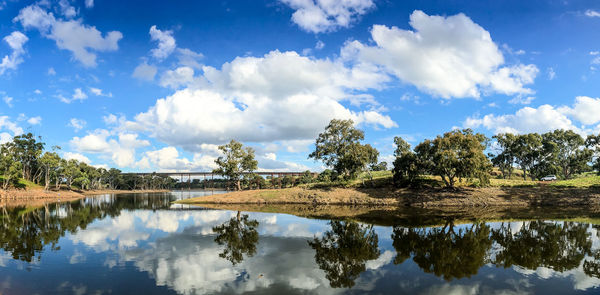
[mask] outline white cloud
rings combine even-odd
[[[94,95],[99,96],[113,97],[112,93],[107,93],[109,94],[103,93],[103,90],[98,88],[90,87],[89,89]]]
[[[75,132],[79,131],[85,127],[87,123],[84,119],[71,118],[68,125],[69,126],[73,128],[74,128]]]
[[[49,69],[48,67],[47,74],[51,76],[57,75],[56,74],[56,72],[54,68],[50,67]]]
[[[350,111],[339,102],[356,96],[350,92],[382,88],[384,83],[388,80],[386,76],[361,67],[348,68],[342,62],[316,59],[301,56],[294,52],[274,51],[262,57],[239,57],[217,69],[210,67],[203,67],[203,75],[196,76],[192,67],[182,67],[164,73],[161,78],[161,85],[175,89],[188,87],[160,100],[146,112],[138,114],[135,118],[136,130],[145,130],[169,145],[195,150],[196,143],[221,143],[233,138],[244,141],[264,142],[282,140],[313,139],[332,118],[351,118],[357,123],[388,128],[398,126],[389,117],[374,110],[362,111]]]
[[[59,3],[58,2],[62,15],[65,16],[67,18],[72,18],[76,16],[77,16],[78,12],[70,3],[69,0],[60,0]]]
[[[520,95],[516,96],[507,102],[511,104],[519,104],[528,105],[532,103],[535,98],[536,97],[531,96],[526,96]]]
[[[520,64],[504,67],[504,57],[487,31],[463,14],[446,17],[440,16],[430,16],[418,10],[410,15],[410,24],[414,30],[405,30],[395,27],[389,27],[382,25],[374,25],[371,31],[371,36],[376,45],[370,46],[357,41],[348,42],[342,50],[342,55],[349,60],[356,60],[365,63],[378,65],[401,80],[414,85],[421,90],[442,98],[463,97],[480,97],[481,93],[491,91],[509,95],[534,93],[524,86],[532,83],[538,72],[537,66]]]
[[[96,67],[96,52],[105,51],[116,51],[118,48],[118,41],[123,37],[122,33],[115,31],[108,32],[104,35],[93,26],[84,25],[81,19],[71,20],[64,20],[58,19],[50,12],[46,11],[38,5],[31,5],[24,8],[20,11],[18,16],[14,18],[14,21],[19,21],[25,29],[34,28],[38,30],[44,37],[55,41],[58,48],[67,50],[72,52],[74,58],[87,67]]]
[[[322,33],[335,31],[341,28],[349,28],[360,16],[365,14],[376,6],[372,0],[341,0],[337,1],[319,0],[279,0],[296,11],[292,14],[292,21],[298,25],[302,29],[308,32],[317,33]]]
[[[131,167],[135,162],[135,156],[137,148],[145,147],[150,145],[149,141],[139,139],[137,134],[121,132],[116,135],[116,138],[110,138],[114,136],[107,130],[101,128],[90,133],[83,137],[74,137],[70,142],[71,147],[78,152],[100,154],[110,157],[115,164],[120,167]]]
[[[8,45],[11,48],[12,52],[10,55],[5,55],[2,59],[0,66],[0,75],[3,75],[6,70],[10,69],[15,70],[19,64],[23,62],[22,56],[25,52],[23,47],[25,43],[30,39],[21,32],[15,31],[9,35],[4,37],[3,39]]]
[[[87,94],[83,92],[81,88],[75,88],[74,91],[73,95],[69,98],[70,97],[66,97],[61,94],[55,96],[62,102],[67,103],[67,104],[77,100],[82,101],[88,98]]]
[[[16,123],[12,122],[8,116],[0,116],[0,131],[5,130],[10,131],[12,134],[11,139],[13,135],[14,136],[23,134],[23,129],[16,124]],[[4,135],[7,134],[5,131],[2,136],[2,140],[5,140],[7,136],[8,135]]]
[[[12,104],[13,99],[14,101],[13,97],[5,96],[2,98],[5,103],[6,103],[8,107],[12,108],[13,105]]]
[[[553,67],[549,67],[547,71],[548,79],[549,80],[554,80],[556,77],[556,73]]]
[[[596,11],[597,10],[588,9],[587,11],[586,9],[585,15],[589,17],[600,17],[600,12]]]
[[[593,98],[585,96],[579,96],[575,98],[575,104],[571,107],[564,107],[558,108],[561,112],[570,116],[577,120],[586,125],[596,124],[600,122],[600,98]]]
[[[93,8],[94,6],[94,0],[85,0],[85,7],[88,8]]]
[[[202,60],[203,56],[201,53],[197,53],[189,49],[187,49],[177,48],[177,56],[179,63],[179,65],[194,68],[199,69],[203,66],[197,61]]]
[[[72,159],[88,164],[91,162],[90,159],[82,154],[78,153],[69,152],[65,152],[63,155],[63,159],[64,158],[67,160],[72,160]]]
[[[157,72],[157,68],[155,66],[147,64],[148,63],[144,62],[137,66],[134,70],[132,77],[142,80],[150,81],[154,80],[154,78]]]
[[[35,92],[33,93],[40,95],[42,94],[42,91],[38,89],[37,89],[33,91]]]
[[[28,123],[31,125],[37,125],[41,124],[42,118],[39,116],[35,116],[37,117],[32,117],[27,120],[27,124]]]
[[[161,60],[167,57],[175,50],[176,46],[176,42],[173,36],[173,31],[169,30],[163,31],[159,30],[154,24],[150,29],[151,40],[158,42],[158,47],[151,50],[152,56],[160,60]]]
[[[315,49],[319,50],[324,48],[325,47],[325,43],[320,40],[319,39],[315,45]]]

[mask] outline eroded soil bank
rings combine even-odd
[[[322,189],[292,188],[282,189],[241,191],[209,196],[200,197],[178,201],[182,204],[294,204],[317,205],[358,205],[381,206],[400,206],[430,208],[457,207],[487,207],[491,206],[508,207],[527,207],[550,206],[566,208],[574,206],[578,207],[585,206],[600,207],[600,188],[513,187],[490,187],[486,188],[463,188],[452,190],[435,188],[429,189],[357,188],[336,188]]]

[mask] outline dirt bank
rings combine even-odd
[[[300,188],[292,188],[277,190],[260,190],[233,192],[225,194],[193,198],[179,201],[177,203],[190,204],[299,204],[322,205],[358,205],[381,206],[400,206],[430,208],[453,207],[486,207],[490,206],[513,207],[552,206],[559,207],[582,206],[600,206],[600,188],[560,188],[545,186],[543,187],[500,187],[478,188],[464,188],[453,190],[435,188],[429,189],[416,189],[373,188],[369,189],[347,188],[314,189]]]

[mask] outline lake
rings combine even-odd
[[[600,258],[599,219],[531,218],[527,220],[478,222],[428,216],[427,211],[418,211],[419,218],[409,220],[395,217],[361,218],[357,221],[308,218],[285,214],[245,212],[208,209],[186,205],[172,205],[173,200],[211,194],[211,192],[185,192],[107,195],[90,197],[71,203],[50,204],[40,209],[3,209],[0,230],[0,294],[235,294],[245,293],[276,294],[352,294],[367,293],[392,294],[546,294],[600,293]]]

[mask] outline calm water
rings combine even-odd
[[[282,214],[223,211],[170,205],[172,200],[204,194],[200,192],[162,194],[112,195],[93,197],[72,203],[53,204],[38,210],[9,210],[4,212],[0,227],[0,294],[174,294],[256,293],[289,294],[369,293],[390,294],[545,294],[600,293],[600,247],[598,227],[592,224],[546,220],[457,224],[448,220],[440,226],[409,226],[399,220],[397,226],[378,226],[361,219],[361,223],[349,221],[308,219]]]

